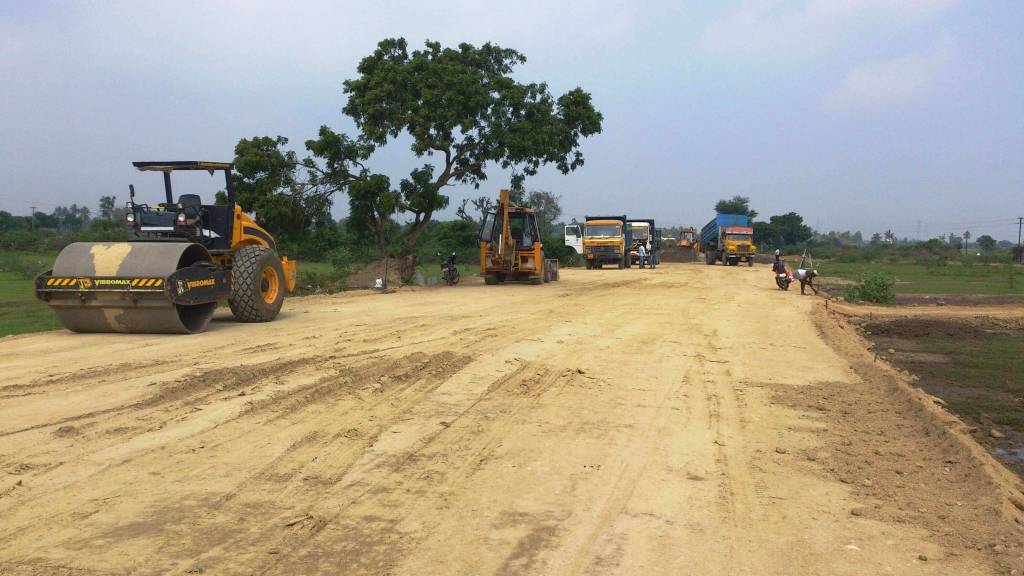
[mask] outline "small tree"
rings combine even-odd
[[[114,213],[116,209],[116,196],[101,196],[99,202],[99,217],[103,219],[109,220],[114,218]]]
[[[488,196],[480,196],[474,199],[467,198],[463,200],[460,206],[457,210],[456,215],[463,220],[472,223],[477,226],[481,225],[486,214],[491,211],[495,204],[495,200]],[[480,218],[478,218],[468,212],[467,207],[468,204],[472,204],[474,211],[480,213]]]
[[[979,246],[983,251],[988,252],[995,250],[997,243],[995,239],[989,235],[983,235],[978,237],[976,241]]]
[[[970,232],[966,230],[963,234],[964,244],[964,252],[966,255],[969,245],[969,241],[972,236]]]
[[[877,245],[881,243],[882,242],[882,238],[881,234],[876,232],[872,234],[870,241],[871,246],[872,245]]]
[[[549,236],[554,234],[556,229],[555,224],[562,214],[562,209],[560,205],[561,196],[552,193],[547,191],[540,191],[534,190],[529,193],[525,200],[525,205],[533,209],[535,212],[539,228],[542,236]]]
[[[809,226],[805,225],[801,216],[794,212],[788,214],[770,217],[770,223],[777,231],[781,244],[785,246],[801,244],[806,242],[811,239],[813,233]]]
[[[717,202],[715,206],[715,210],[717,214],[728,214],[745,215],[751,220],[757,217],[758,212],[750,208],[750,198],[737,195],[730,199],[723,199]]]
[[[402,205],[401,193],[391,189],[388,177],[381,175],[372,175],[365,179],[351,183],[348,187],[350,210],[348,224],[363,227],[373,234],[375,248],[380,256],[388,253],[388,227],[393,216],[398,212]]]

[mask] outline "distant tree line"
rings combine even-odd
[[[1008,241],[996,241],[991,235],[981,235],[971,242],[972,234],[968,231],[959,234],[952,232],[927,241],[900,238],[890,230],[875,233],[866,241],[860,231],[818,233],[803,223],[803,218],[795,212],[770,217],[767,221],[757,221],[758,212],[750,208],[750,198],[737,195],[729,199],[720,200],[715,206],[716,214],[745,214],[752,223],[756,244],[765,249],[781,249],[813,246],[821,248],[848,248],[890,246],[917,246],[926,245],[930,247],[944,246],[953,251],[975,249],[985,253],[1009,249],[1015,245]]]

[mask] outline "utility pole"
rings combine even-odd
[[[31,206],[31,229],[34,230],[34,215],[36,211],[36,207],[35,206]]]
[[[1022,223],[1024,223],[1024,217],[1018,217],[1018,244],[1017,249],[1015,255],[1018,261],[1024,263],[1024,252],[1021,247],[1021,237]]]

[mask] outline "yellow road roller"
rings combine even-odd
[[[197,333],[207,328],[219,301],[227,300],[236,319],[243,322],[269,322],[281,311],[285,293],[294,289],[297,262],[278,256],[275,240],[235,204],[231,163],[191,161],[132,163],[139,171],[163,173],[166,202],[152,206],[135,201],[134,185],[129,186],[131,200],[126,205],[127,242],[73,243],[60,252],[52,269],[35,278],[35,296],[51,306],[64,327],[75,332],[168,333]],[[197,194],[181,194],[175,203],[171,182],[172,171],[224,172],[227,205],[204,204]]]

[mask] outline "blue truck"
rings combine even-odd
[[[746,215],[719,214],[701,229],[701,248],[704,252],[706,265],[713,265],[718,261],[734,266],[743,261],[747,262],[749,267],[753,265],[756,254],[756,248],[753,241],[753,230],[748,224],[748,219]]]

